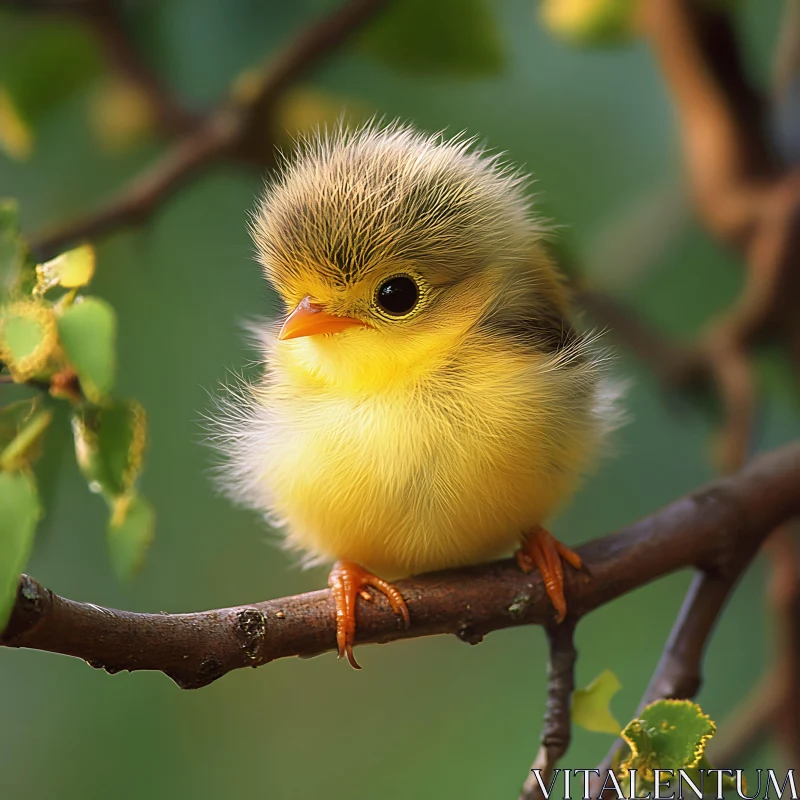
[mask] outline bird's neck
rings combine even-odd
[[[428,333],[422,336],[388,337],[382,332],[354,331],[320,337],[309,337],[288,342],[276,342],[271,355],[274,368],[285,377],[333,392],[350,395],[372,395],[376,393],[397,391],[426,382],[446,373],[455,364],[468,358],[472,342],[469,334],[447,331]]]

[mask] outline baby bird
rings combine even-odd
[[[335,562],[329,580],[335,599],[338,652],[358,668],[353,655],[357,599],[370,587],[385,594],[406,625],[411,621],[403,597],[386,579],[484,561],[517,550],[518,565],[527,572],[538,566],[559,620],[566,614],[562,559],[579,570],[582,561],[541,526],[575,488],[578,478],[598,454],[614,412],[603,376],[603,358],[590,337],[571,326],[568,292],[544,246],[545,228],[532,213],[524,194],[524,177],[460,139],[448,140],[395,125],[323,134],[300,145],[300,153],[269,186],[252,220],[252,234],[265,275],[286,306],[287,316],[260,332],[265,365],[263,379],[239,393],[223,421],[224,481],[231,494],[284,529],[288,547],[306,552],[309,562]]]

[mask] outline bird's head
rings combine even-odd
[[[372,127],[315,138],[303,144],[297,157],[286,165],[267,191],[252,220],[252,232],[264,271],[287,308],[277,347],[292,348],[292,356],[331,381],[380,384],[399,375],[410,376],[448,354],[465,335],[499,316],[529,313],[536,300],[530,294],[560,293],[544,257],[536,261],[536,247],[542,231],[530,214],[521,186],[522,176],[472,148],[468,141],[423,135],[402,126]]]

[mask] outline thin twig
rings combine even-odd
[[[775,51],[773,70],[772,93],[777,142],[782,155],[788,163],[797,163],[800,158],[800,0],[784,0],[785,4],[783,18],[780,25],[778,42]]]
[[[800,276],[795,268],[800,245],[800,176],[788,165],[782,163],[768,132],[765,97],[748,82],[730,16],[725,7],[685,0],[647,0],[642,4],[641,25],[651,44],[676,107],[689,180],[699,215],[711,233],[741,255],[747,267],[746,284],[739,298],[722,319],[715,323],[699,347],[722,396],[727,415],[720,448],[722,469],[732,470],[748,452],[754,413],[755,391],[748,350],[764,340],[778,340],[792,353],[800,324],[794,310],[800,296]]]
[[[777,617],[778,626],[777,683],[784,690],[773,722],[776,735],[788,765],[797,768],[800,764],[800,687],[797,680],[800,675],[800,555],[797,538],[799,528],[795,525],[782,525],[768,540],[766,549],[772,561],[773,573],[770,588],[770,600]]]
[[[167,138],[187,133],[199,124],[201,116],[186,109],[180,100],[150,66],[138,47],[130,30],[124,19],[119,0],[0,0],[0,4],[31,13],[46,13],[56,15],[60,18],[73,18],[86,25],[96,38],[108,62],[121,78],[137,88],[148,101],[158,128]]]
[[[770,734],[775,733],[783,749],[787,764],[797,765],[800,754],[800,708],[797,683],[800,640],[800,554],[797,547],[797,523],[782,526],[771,535],[764,547],[772,564],[772,574],[769,587],[769,599],[778,619],[777,652],[774,666],[770,668],[747,697],[722,725],[711,744],[710,756],[714,764],[726,769],[742,763],[745,757]]]
[[[638,707],[638,712],[651,703],[664,698],[683,699],[693,698],[699,690],[702,682],[702,662],[706,646],[720,614],[739,576],[749,562],[734,558],[726,563],[723,570],[706,571],[702,570],[696,574],[689,589],[656,669]],[[601,777],[606,775],[622,746],[621,740],[616,740],[599,769]],[[595,778],[592,797],[601,797],[602,780]]]
[[[88,238],[96,238],[130,224],[143,222],[179,188],[226,156],[270,164],[274,156],[274,142],[269,137],[267,124],[285,90],[343,44],[382,10],[391,0],[347,0],[343,5],[311,24],[280,52],[233,87],[228,97],[213,111],[202,119],[197,127],[177,139],[165,154],[94,213],[81,217],[33,239],[30,247],[40,259],[51,256],[70,244]]]
[[[666,389],[683,391],[689,393],[706,391],[711,383],[710,367],[704,353],[690,346],[685,346],[671,340],[659,332],[632,310],[605,292],[596,289],[576,277],[572,282],[573,294],[577,304],[582,308],[595,324],[607,328],[609,334],[650,369]]]
[[[123,79],[136,86],[148,100],[159,128],[164,135],[171,137],[187,133],[199,124],[199,116],[185,108],[175,93],[171,91],[146,61],[135,42],[129,28],[124,19],[117,0],[87,0],[71,9],[86,23],[95,35],[109,62]]]
[[[726,769],[739,767],[768,734],[772,727],[784,695],[782,680],[776,669],[770,669],[762,677],[743,703],[723,721],[716,734],[709,744],[708,753],[710,762],[717,767]]]
[[[546,626],[549,645],[548,690],[547,702],[540,742],[541,746],[527,778],[523,785],[519,800],[544,800],[547,793],[544,788],[550,785],[555,767],[568,748],[571,738],[570,701],[575,682],[574,675],[577,652],[574,645],[575,618],[569,617],[562,624]]]
[[[756,392],[749,352],[755,344],[772,339],[784,345],[800,377],[800,324],[795,310],[800,294],[800,274],[795,267],[800,246],[800,180],[790,164],[783,164],[768,133],[764,98],[747,80],[733,26],[726,9],[684,0],[647,0],[642,6],[642,25],[651,42],[678,113],[688,173],[699,215],[712,233],[742,256],[747,267],[746,284],[737,302],[710,329],[697,348],[722,398],[726,418],[719,439],[719,464],[725,472],[737,468],[748,455],[753,424]],[[785,34],[778,50],[776,96],[785,100],[788,73],[796,69],[797,34]],[[658,686],[663,660],[650,687],[650,696],[667,694],[676,687]],[[796,713],[785,736],[798,743]],[[788,0],[787,15],[796,19],[797,0]],[[793,743],[790,748],[798,756],[800,752]],[[798,706],[786,697],[789,708]]]
[[[152,166],[134,179],[119,193],[93,214],[77,219],[31,241],[30,248],[40,260],[51,257],[72,243],[88,239],[95,239],[125,226],[146,221],[155,210],[202,169],[219,159],[230,146],[236,127],[236,120],[228,114],[218,113],[207,119],[195,133],[181,139],[173,146]]]

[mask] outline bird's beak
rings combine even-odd
[[[311,302],[310,297],[306,296],[287,317],[278,336],[279,340],[284,340],[326,333],[337,333],[353,327],[366,326],[364,322],[353,318],[333,315],[325,312],[321,306]]]

